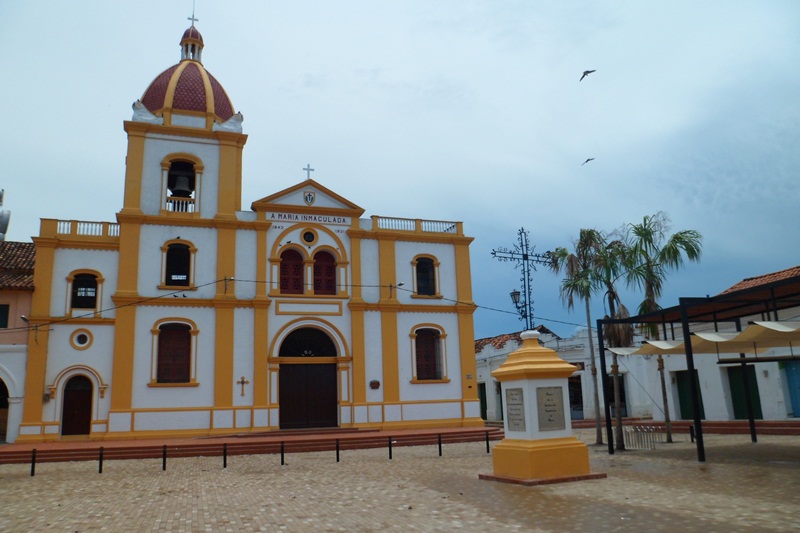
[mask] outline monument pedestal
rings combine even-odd
[[[559,358],[555,351],[542,347],[538,341],[538,332],[526,331],[521,334],[523,343],[521,348],[509,355],[508,360],[491,374],[501,383],[505,401],[504,427],[506,438],[495,446],[493,453],[493,475],[481,474],[478,478],[527,485],[545,484],[590,479],[606,478],[606,473],[592,474],[590,470],[588,447],[572,435],[572,430],[565,401],[568,397],[567,379],[575,370],[574,366]]]

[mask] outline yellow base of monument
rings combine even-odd
[[[479,475],[481,479],[501,481],[528,485],[605,478],[606,474],[590,474],[588,447],[573,436],[560,438],[533,440],[505,439],[496,445],[493,451],[493,475]]]

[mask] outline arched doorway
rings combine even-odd
[[[1,378],[0,381],[0,442],[5,442],[7,437],[8,412],[9,410],[9,392],[7,386]]]
[[[86,376],[78,375],[69,379],[64,388],[64,397],[63,402],[61,432],[62,436],[77,435],[89,435],[91,428],[93,389],[92,383]]]
[[[282,358],[279,370],[279,417],[281,429],[332,427],[338,426],[338,410],[336,346],[326,333],[316,328],[301,328],[290,333],[281,344],[278,356]]]

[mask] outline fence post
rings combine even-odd
[[[281,441],[280,445],[281,465],[281,466],[285,465],[284,453],[285,451],[285,445],[284,441]]]
[[[166,471],[167,453],[167,445],[163,445],[162,452],[162,471]]]
[[[224,443],[223,446],[223,468],[227,468],[227,443]]]
[[[391,461],[392,457],[392,438],[390,435],[388,438],[388,446],[389,458]]]
[[[340,459],[340,440],[338,439],[336,439],[336,462],[339,463]]]
[[[485,433],[486,452],[487,454],[490,453],[490,445],[489,432],[488,429]]]
[[[102,474],[103,470],[103,466],[104,448],[100,446],[99,451],[99,461],[98,474]]]
[[[31,467],[30,476],[32,477],[35,475],[36,457],[37,450],[33,448],[32,452],[31,461]]]
[[[442,455],[442,435],[440,434],[438,434],[438,453],[441,458]]]

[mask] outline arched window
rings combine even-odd
[[[436,265],[433,259],[428,257],[420,257],[416,259],[415,270],[416,294],[424,296],[433,296],[437,295],[436,278]]]
[[[313,269],[314,275],[314,293],[320,295],[336,295],[336,261],[332,254],[321,250],[314,255],[314,265]]]
[[[167,246],[166,257],[166,263],[164,284],[168,286],[189,286],[191,277],[191,251],[189,245],[178,243],[173,243]]]
[[[96,309],[97,303],[97,291],[98,287],[97,276],[90,274],[78,274],[73,277],[72,284],[71,308],[76,309]]]
[[[170,163],[167,175],[167,184],[168,194],[166,207],[168,211],[187,213],[195,212],[196,174],[193,162],[181,161],[174,161]]]
[[[287,335],[281,344],[278,357],[333,357],[337,356],[337,350],[336,346],[328,334],[323,331],[316,328],[304,327],[293,331]]]
[[[191,328],[188,324],[176,323],[166,323],[158,327],[158,341],[156,383],[189,383],[191,378],[192,341],[191,334]]]
[[[280,290],[281,294],[304,294],[304,268],[303,259],[300,253],[295,250],[285,250],[281,255],[280,272]]]
[[[440,332],[434,329],[426,329],[415,330],[415,345],[416,377],[419,380],[438,380],[443,378],[441,359],[440,340]]]

